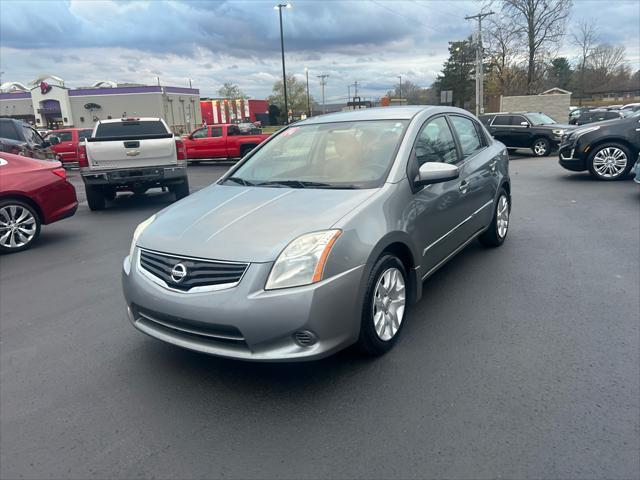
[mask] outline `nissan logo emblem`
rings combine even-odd
[[[172,268],[171,273],[171,277],[174,282],[179,283],[185,278],[187,274],[187,270],[186,266],[182,263],[178,263]]]

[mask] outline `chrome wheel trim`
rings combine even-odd
[[[626,154],[622,149],[615,147],[605,147],[596,153],[593,160],[593,166],[597,175],[604,178],[614,178],[620,176],[626,169],[628,160]]]
[[[384,271],[379,277],[375,287],[372,303],[372,317],[376,334],[381,341],[389,341],[395,336],[399,329],[403,319],[406,302],[406,290],[405,281],[399,269],[393,267]]]
[[[9,249],[20,248],[31,242],[35,236],[37,229],[37,225],[36,220],[31,212],[27,209],[20,205],[6,205],[0,209],[0,245]]]
[[[506,195],[501,195],[498,201],[496,212],[496,224],[497,234],[500,239],[505,238],[508,230],[509,220],[509,203]]]
[[[546,152],[547,148],[546,143],[544,140],[539,140],[534,143],[534,148],[533,146],[534,153],[538,156],[543,156]]]

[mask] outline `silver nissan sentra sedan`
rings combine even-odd
[[[466,111],[451,107],[407,106],[350,111],[311,118],[286,127],[245,157],[216,183],[172,205],[141,223],[135,230],[129,256],[125,258],[122,277],[128,317],[136,329],[165,342],[196,351],[238,359],[262,361],[289,361],[319,359],[354,343],[371,355],[380,355],[395,346],[406,320],[407,305],[421,298],[423,281],[474,239],[491,248],[503,244],[508,231],[511,197],[507,152],[503,144],[493,140],[478,120]]]

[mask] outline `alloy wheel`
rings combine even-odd
[[[614,178],[620,176],[625,170],[627,166],[627,156],[622,149],[615,147],[605,147],[596,153],[593,159],[593,167],[597,175],[603,178]]]
[[[403,319],[406,302],[406,290],[405,281],[403,276],[399,269],[395,268],[389,268],[382,273],[378,280],[374,290],[372,310],[373,314],[373,320],[376,333],[380,340],[387,341],[391,340],[397,333],[401,325]]]
[[[497,221],[496,222],[497,233],[500,238],[504,238],[507,234],[509,222],[509,205],[507,197],[503,195],[499,197],[496,216]]]
[[[37,230],[37,223],[32,213],[27,209],[20,205],[5,205],[0,210],[0,245],[8,249],[20,248],[31,242],[35,237]]]
[[[544,156],[547,151],[547,145],[545,141],[543,140],[540,140],[536,141],[533,147],[534,153],[538,156]]]

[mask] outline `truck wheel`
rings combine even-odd
[[[177,200],[187,197],[189,194],[189,184],[188,179],[185,178],[181,183],[171,186],[170,189],[174,194]]]
[[[256,146],[257,145],[243,145],[240,150],[240,157],[242,158],[252,151]]]
[[[106,199],[102,189],[100,187],[85,185],[85,189],[88,205],[91,211],[96,211],[105,209],[106,205]]]

